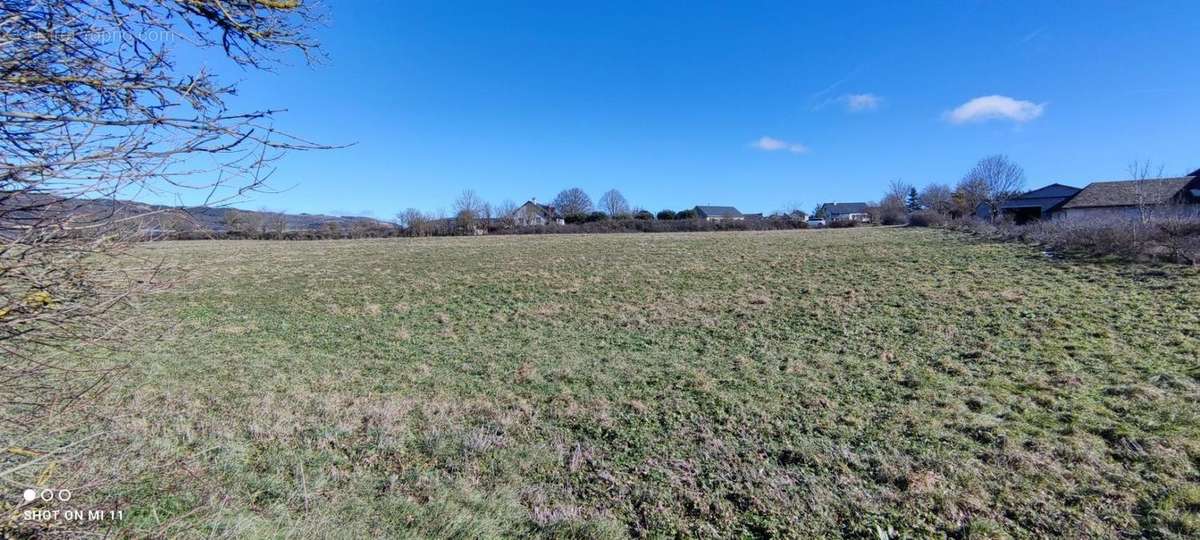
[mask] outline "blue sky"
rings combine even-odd
[[[275,126],[322,143],[356,143],[346,149],[292,154],[280,163],[273,184],[287,192],[256,196],[238,206],[315,213],[365,214],[387,219],[405,207],[448,210],[459,191],[472,187],[488,201],[550,199],[562,188],[581,186],[595,198],[615,186],[635,205],[654,210],[726,203],[748,212],[777,210],[793,203],[809,208],[822,201],[877,200],[889,180],[954,183],[979,157],[1004,152],[1026,168],[1029,188],[1055,181],[1076,184],[1121,177],[1131,160],[1152,160],[1173,174],[1200,167],[1200,73],[1199,2],[878,2],[825,4],[774,2],[598,2],[574,7],[565,2],[356,2],[329,0],[327,26],[317,31],[329,61],[311,68],[295,61],[270,73],[225,70],[226,80],[241,80],[236,108],[287,108]]]

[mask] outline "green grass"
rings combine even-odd
[[[510,237],[301,242],[203,242],[155,244],[149,251],[193,268],[193,280],[151,302],[150,309],[178,325],[168,338],[133,354],[134,370],[114,394],[111,407],[129,413],[121,431],[132,443],[130,481],[112,493],[128,510],[122,534],[277,537],[714,536],[876,537],[890,529],[905,537],[1200,536],[1200,271],[1189,268],[1052,261],[1028,246],[979,243],[953,233],[927,230],[869,229],[756,233]]]

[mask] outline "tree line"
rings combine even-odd
[[[866,208],[873,222],[886,225],[905,224],[911,220],[941,222],[972,216],[981,205],[993,216],[999,216],[1000,205],[1021,193],[1026,179],[1023,168],[1004,155],[993,155],[980,160],[954,185],[937,182],[930,183],[920,189],[902,180],[891,181],[881,199]],[[550,202],[567,225],[576,225],[558,232],[618,230],[707,230],[697,225],[659,225],[652,227],[631,223],[638,221],[651,222],[694,221],[697,216],[693,208],[653,212],[631,204],[619,190],[611,189],[602,194],[597,203],[580,187],[572,187],[560,191]],[[405,209],[396,215],[397,234],[408,236],[429,236],[515,232],[553,232],[550,227],[521,227],[515,215],[518,206],[510,199],[493,206],[471,189],[466,189],[454,200],[450,211],[424,212],[415,208]],[[791,209],[777,211],[761,220],[765,224],[736,226],[724,223],[723,228],[800,228],[809,214],[793,204]],[[583,225],[616,221],[624,225],[577,227]],[[822,205],[817,205],[810,214],[822,218]]]
[[[392,223],[366,219],[343,222],[328,221],[310,229],[288,230],[285,214],[263,210],[254,212],[229,209],[222,220],[224,231],[199,230],[184,216],[169,214],[158,219],[157,226],[166,232],[159,237],[183,239],[229,238],[236,239],[280,239],[291,240],[365,238],[403,236],[439,236],[480,234],[633,231],[662,231],[803,228],[809,213],[800,210],[797,203],[787,210],[779,210],[753,224],[710,226],[667,222],[696,221],[695,208],[653,212],[632,204],[617,188],[604,192],[595,203],[586,191],[576,186],[561,191],[549,202],[565,225],[533,226],[521,223],[517,216],[518,205],[510,199],[492,205],[472,189],[466,189],[451,203],[450,210],[428,212],[411,207],[397,213]],[[943,223],[973,215],[982,204],[993,217],[999,215],[999,206],[1022,191],[1025,180],[1024,169],[1005,155],[993,155],[980,160],[953,185],[933,181],[920,189],[902,180],[892,180],[879,201],[867,205],[873,223],[889,225],[910,223],[922,225]],[[817,205],[810,214],[824,218],[821,205]],[[653,226],[636,222],[656,222]]]
[[[404,236],[429,236],[487,234],[519,234],[561,232],[665,231],[783,228],[803,228],[803,213],[780,211],[757,224],[712,224],[682,223],[696,221],[697,216],[694,208],[676,210],[666,209],[654,212],[632,204],[618,189],[611,189],[603,193],[595,203],[583,188],[572,187],[560,191],[549,204],[563,221],[562,225],[535,226],[522,223],[517,214],[519,207],[511,198],[494,205],[486,201],[473,189],[464,190],[453,202],[449,211],[442,209],[435,212],[427,212],[414,208],[408,208],[396,214],[397,233]],[[662,222],[680,222],[667,225]]]
[[[1001,205],[1021,193],[1024,189],[1025,175],[1024,169],[1005,155],[991,155],[980,160],[966,172],[954,186],[945,183],[931,182],[918,191],[916,186],[899,179],[891,181],[879,202],[868,209],[876,223],[887,225],[903,224],[915,221],[925,225],[929,221],[940,223],[953,219],[970,217],[981,207],[993,218],[999,216]]]

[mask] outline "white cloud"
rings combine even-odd
[[[792,153],[801,154],[809,152],[809,148],[802,144],[798,143],[793,143],[767,136],[763,136],[758,140],[752,143],[751,146],[766,151],[776,151],[785,150]]]
[[[975,98],[946,113],[946,118],[950,123],[959,124],[997,119],[1007,119],[1017,123],[1025,123],[1041,116],[1045,108],[1045,104],[1038,104],[1028,101],[1016,100],[1006,96],[993,95]]]
[[[881,97],[873,94],[868,93],[866,94],[852,94],[846,95],[841,98],[850,112],[863,112],[877,109],[881,104],[883,100]]]

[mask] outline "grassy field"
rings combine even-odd
[[[165,320],[180,321],[168,338],[133,354],[134,370],[111,399],[140,468],[113,495],[127,510],[121,534],[277,537],[711,536],[895,537],[1200,536],[1200,273],[1196,269],[1059,261],[1025,246],[981,243],[949,232],[905,228],[751,233],[452,238],[309,242],[203,242],[154,244],[151,252],[194,268],[193,279],[150,305]]]

